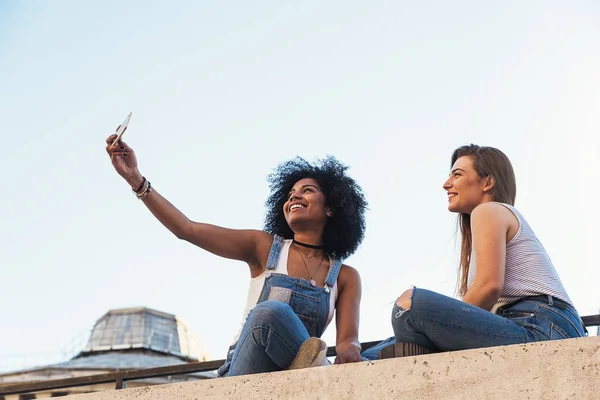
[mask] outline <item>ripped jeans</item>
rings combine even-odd
[[[575,309],[568,304],[550,296],[538,296],[534,298],[527,298],[499,309],[496,314],[456,299],[423,289],[413,288],[411,307],[407,310],[400,307],[395,302],[392,312],[392,324],[395,336],[390,338],[363,352],[362,356],[370,360],[375,360],[382,349],[397,342],[406,342],[415,343],[435,352],[470,349],[586,336],[586,331],[580,318]]]

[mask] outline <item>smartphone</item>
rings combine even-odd
[[[132,112],[130,112],[124,121],[120,126],[116,134],[117,134],[117,136],[113,142],[112,145],[114,145],[118,143],[125,131],[127,127],[132,114]]]

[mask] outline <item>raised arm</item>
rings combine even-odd
[[[361,295],[361,282],[359,274],[354,268],[343,265],[338,279],[339,291],[336,307],[336,350],[337,356],[334,362],[337,364],[362,361],[361,354],[361,346],[358,337],[359,319]]]
[[[476,207],[471,214],[471,224],[476,274],[475,281],[464,296],[463,301],[487,310],[491,310],[500,296],[504,283],[506,256],[506,249],[507,237],[511,224],[518,223],[512,213],[505,207],[496,203],[485,203]]]
[[[237,230],[224,228],[213,225],[191,221],[180,211],[153,188],[142,200],[147,207],[158,220],[177,237],[194,244],[210,252],[223,257],[247,262],[251,269],[252,276],[258,275],[262,270],[264,262],[267,258],[269,249],[273,239],[271,235],[263,231],[255,230]],[[141,187],[144,179],[138,169],[136,156],[133,150],[125,143],[121,141],[114,145],[112,144],[117,135],[112,135],[106,140],[107,144],[106,150],[110,157],[115,170],[124,178],[134,191]]]

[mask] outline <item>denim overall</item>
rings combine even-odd
[[[341,260],[337,258],[333,259],[323,287],[314,287],[305,279],[291,277],[287,275],[274,272],[277,266],[284,241],[282,237],[275,235],[267,261],[264,285],[258,300],[257,305],[270,299],[288,304],[306,329],[309,337],[321,337],[326,325],[329,314],[331,289],[335,285],[341,266]],[[218,376],[225,376],[229,371],[236,348],[237,343],[229,348],[226,361],[218,371]],[[253,310],[247,315],[250,319]]]

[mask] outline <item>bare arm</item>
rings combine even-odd
[[[262,262],[267,259],[269,249],[273,239],[271,235],[265,232],[257,230],[240,230],[228,229],[208,224],[191,221],[180,211],[153,188],[142,201],[159,221],[177,237],[194,244],[210,252],[223,257],[247,262],[251,268],[252,276],[258,275],[262,267]],[[106,149],[116,170],[129,184],[134,191],[142,184],[143,178],[137,167],[137,161],[134,151],[122,141],[112,146],[112,142],[116,136],[112,135],[107,140],[107,145]]]
[[[359,319],[361,295],[362,290],[360,276],[354,268],[344,265],[340,273],[340,278],[337,282],[341,282],[340,289],[336,305],[336,329],[337,333],[336,342],[336,349],[337,355],[335,363],[345,363],[362,361],[361,354],[361,346],[358,337]]]
[[[270,247],[273,237],[265,232],[257,230],[235,230],[204,223],[200,223],[189,220],[183,213],[157,192],[153,190],[142,200],[155,217],[178,238],[187,241],[212,253],[227,258],[247,262],[253,269],[260,268],[260,260],[267,257],[260,257],[261,249]]]
[[[509,210],[499,204],[491,203],[484,203],[475,208],[471,215],[471,224],[476,267],[476,277],[474,283],[464,296],[463,301],[487,310],[491,310],[500,296],[504,283],[506,256],[506,246],[507,234],[511,223],[515,218]]]

